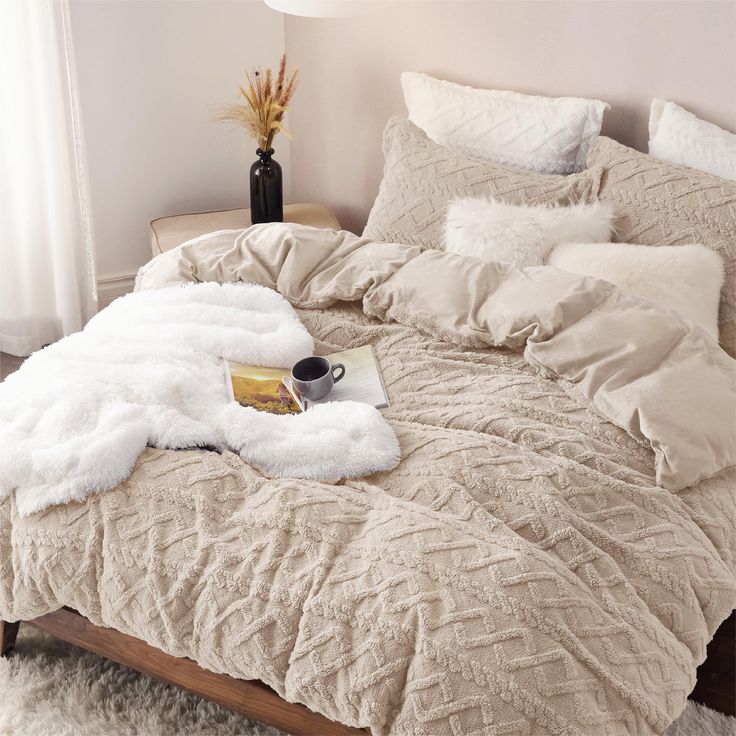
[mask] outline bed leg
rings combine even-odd
[[[4,657],[14,648],[20,626],[20,622],[11,623],[0,620],[0,657]]]

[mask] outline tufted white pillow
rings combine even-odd
[[[657,159],[687,166],[730,180],[736,180],[736,135],[703,120],[674,103],[655,98],[651,103],[649,123],[649,155]]]
[[[718,308],[721,288],[724,281],[724,269],[722,260],[718,254],[699,244],[660,247],[643,245],[610,243],[602,244],[569,243],[556,246],[549,255],[548,264],[567,271],[600,278],[675,311],[687,319],[701,326],[718,340]]]
[[[445,251],[487,260],[507,261],[519,268],[542,265],[551,249],[559,243],[574,242],[605,242],[610,239],[613,217],[613,206],[599,202],[566,206],[520,206],[493,199],[460,198],[451,202],[448,207],[445,231]]]
[[[509,91],[478,89],[436,79],[422,73],[404,72],[401,76],[404,99],[410,120],[426,132],[433,141],[478,159],[545,174],[570,174],[584,169],[588,151],[600,132],[603,114],[610,106],[599,100],[566,97],[556,98],[526,95]]]

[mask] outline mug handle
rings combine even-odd
[[[332,365],[332,372],[334,383],[336,383],[344,377],[346,370],[344,365],[340,363]],[[341,371],[338,377],[335,373],[338,369]]]

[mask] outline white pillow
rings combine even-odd
[[[607,242],[610,238],[613,219],[613,209],[611,205],[599,202],[566,206],[519,206],[492,199],[458,198],[448,205],[445,233],[445,251],[487,260],[507,261],[519,268],[542,265],[551,249],[559,243],[574,242]]]
[[[724,269],[722,260],[718,254],[702,245],[665,246],[661,247],[629,244],[593,244],[571,243],[556,246],[549,255],[548,265],[579,274],[601,278],[669,309],[677,311],[680,315],[701,326],[718,340],[718,308],[721,288],[724,281]]]
[[[654,98],[651,105],[649,123],[649,155],[657,159],[687,166],[730,180],[736,180],[736,135],[703,120],[672,102]]]
[[[404,72],[401,77],[404,98],[410,120],[425,131],[434,142],[484,161],[491,161],[526,170],[549,174],[568,174],[585,169],[588,150],[600,133],[603,113],[610,106],[599,100],[566,97],[554,98],[526,95],[509,91],[478,89],[436,79],[422,73]]]

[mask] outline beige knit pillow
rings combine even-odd
[[[437,249],[442,247],[447,204],[458,196],[495,198],[511,204],[523,205],[589,203],[595,201],[600,181],[601,169],[588,169],[580,173],[567,176],[516,171],[496,164],[477,161],[454,150],[432,142],[424,132],[406,118],[393,118],[387,125],[383,136],[384,177],[363,234],[373,240],[402,243]]]
[[[721,345],[731,356],[736,357],[736,183],[680,165],[660,161],[602,136],[594,146],[588,158],[588,166],[603,167],[599,199],[612,203],[615,210],[615,239],[620,242],[654,245],[678,245],[700,243],[719,254],[723,260],[725,277],[719,308],[719,336]]]

